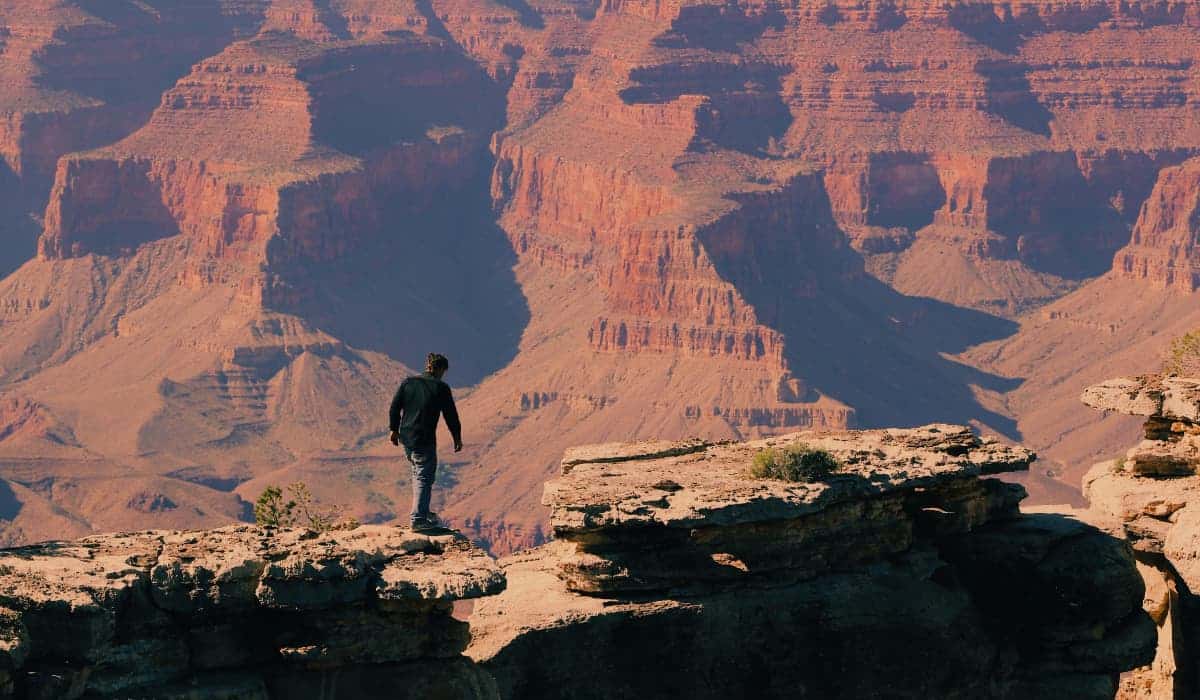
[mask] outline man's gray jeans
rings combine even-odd
[[[412,480],[413,502],[411,517],[414,522],[420,520],[428,518],[432,487],[436,478],[437,462],[436,447],[409,448],[405,447],[405,453],[412,466]]]

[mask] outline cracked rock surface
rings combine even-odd
[[[172,697],[177,688],[191,688],[183,698],[317,697],[321,683],[310,683],[331,672],[348,674],[369,686],[372,671],[390,679],[381,688],[407,684],[409,689],[380,697],[420,697],[413,688],[469,689],[454,697],[491,697],[490,680],[460,656],[470,636],[466,624],[451,616],[454,601],[495,594],[505,587],[505,577],[493,560],[458,534],[426,535],[392,527],[368,526],[320,534],[304,530],[272,530],[242,525],[197,532],[141,532],[88,537],[74,542],[54,542],[0,552],[0,697]],[[355,693],[353,681],[332,697],[376,697]]]

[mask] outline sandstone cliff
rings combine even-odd
[[[1019,515],[1022,487],[979,476],[1028,468],[1031,452],[981,440],[962,427],[937,425],[917,429],[793,435],[742,444],[670,443],[607,445],[568,451],[559,477],[547,483],[545,497],[557,541],[503,561],[509,587],[500,595],[480,602],[472,618],[473,638],[467,653],[495,675],[503,697],[595,698],[632,695],[706,697],[779,697],[1112,698],[1118,671],[1151,658],[1154,626],[1139,608],[1142,591],[1127,544],[1068,517]],[[753,480],[747,472],[757,450],[799,441],[837,456],[843,468],[811,484]],[[590,684],[572,683],[590,668],[607,669]]]
[[[1143,440],[1121,457],[1096,464],[1084,478],[1084,490],[1093,510],[1120,523],[1121,529],[1133,547],[1147,590],[1145,608],[1159,626],[1158,654],[1152,664],[1127,676],[1122,683],[1121,698],[1189,698],[1200,692],[1200,611],[1196,595],[1200,582],[1197,565],[1200,554],[1197,497],[1200,475],[1200,379],[1179,377],[1140,376],[1111,380],[1087,389],[1081,398],[1092,408],[1145,417]]]
[[[38,232],[28,225],[43,212],[58,158],[73,151],[100,146],[122,138],[143,124],[163,90],[198,60],[219,50],[236,36],[252,31],[262,16],[264,1],[193,3],[115,1],[106,3],[33,1],[5,3],[0,9],[0,71],[5,85],[0,94],[0,199],[9,215],[0,227],[4,243],[0,258],[0,271],[6,274],[26,259]]]
[[[764,697],[1113,698],[1118,673],[1151,661],[1155,626],[1141,608],[1144,591],[1128,543],[1070,517],[1018,513],[1023,488],[983,476],[1029,468],[1032,452],[977,437],[962,426],[932,425],[916,429],[796,433],[751,443],[669,442],[600,445],[569,450],[544,493],[557,541],[497,564],[456,534],[420,535],[397,528],[370,526],[328,533],[235,526],[210,531],[126,533],[0,551],[0,696],[68,698],[459,698]],[[840,463],[831,473],[804,483],[756,479],[747,472],[758,450],[797,443],[826,450]],[[466,622],[453,602],[480,597]]]
[[[1149,200],[1145,203],[1129,244],[1116,255],[1115,272],[1120,275],[1149,280],[1158,285],[1176,288],[1184,292],[1192,292],[1200,287],[1200,160],[1189,160],[1185,164],[1162,171]]]

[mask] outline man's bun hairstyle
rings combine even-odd
[[[449,361],[445,356],[437,353],[428,353],[426,361],[426,372],[431,373],[448,370],[449,366]]]

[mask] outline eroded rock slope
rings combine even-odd
[[[452,497],[442,513],[500,552],[544,542],[549,532],[538,489],[567,445],[640,438],[746,439],[802,430],[957,421],[1026,441],[1054,458],[1025,481],[1040,499],[1077,498],[1078,466],[1117,444],[1136,426],[1096,419],[1074,400],[1083,385],[1142,364],[1181,331],[1195,327],[1200,14],[1194,2],[827,2],[665,2],[557,0],[224,0],[208,2],[11,2],[0,4],[1,201],[13,200],[17,242],[0,285],[0,390],[16,409],[0,409],[0,538],[13,543],[119,527],[209,527],[238,519],[264,485],[304,479],[321,499],[345,503],[365,522],[402,517],[406,478],[400,456],[383,441],[383,412],[394,384],[431,349],[450,354],[468,420],[468,451],[445,466]]]
[[[457,534],[430,536],[379,526],[322,534],[299,530],[271,531],[247,525],[202,532],[148,532],[101,536],[0,552],[0,696],[16,698],[369,698],[495,698],[493,681],[461,655],[469,639],[468,624],[452,617],[453,603],[502,591],[506,579],[492,560]]]

